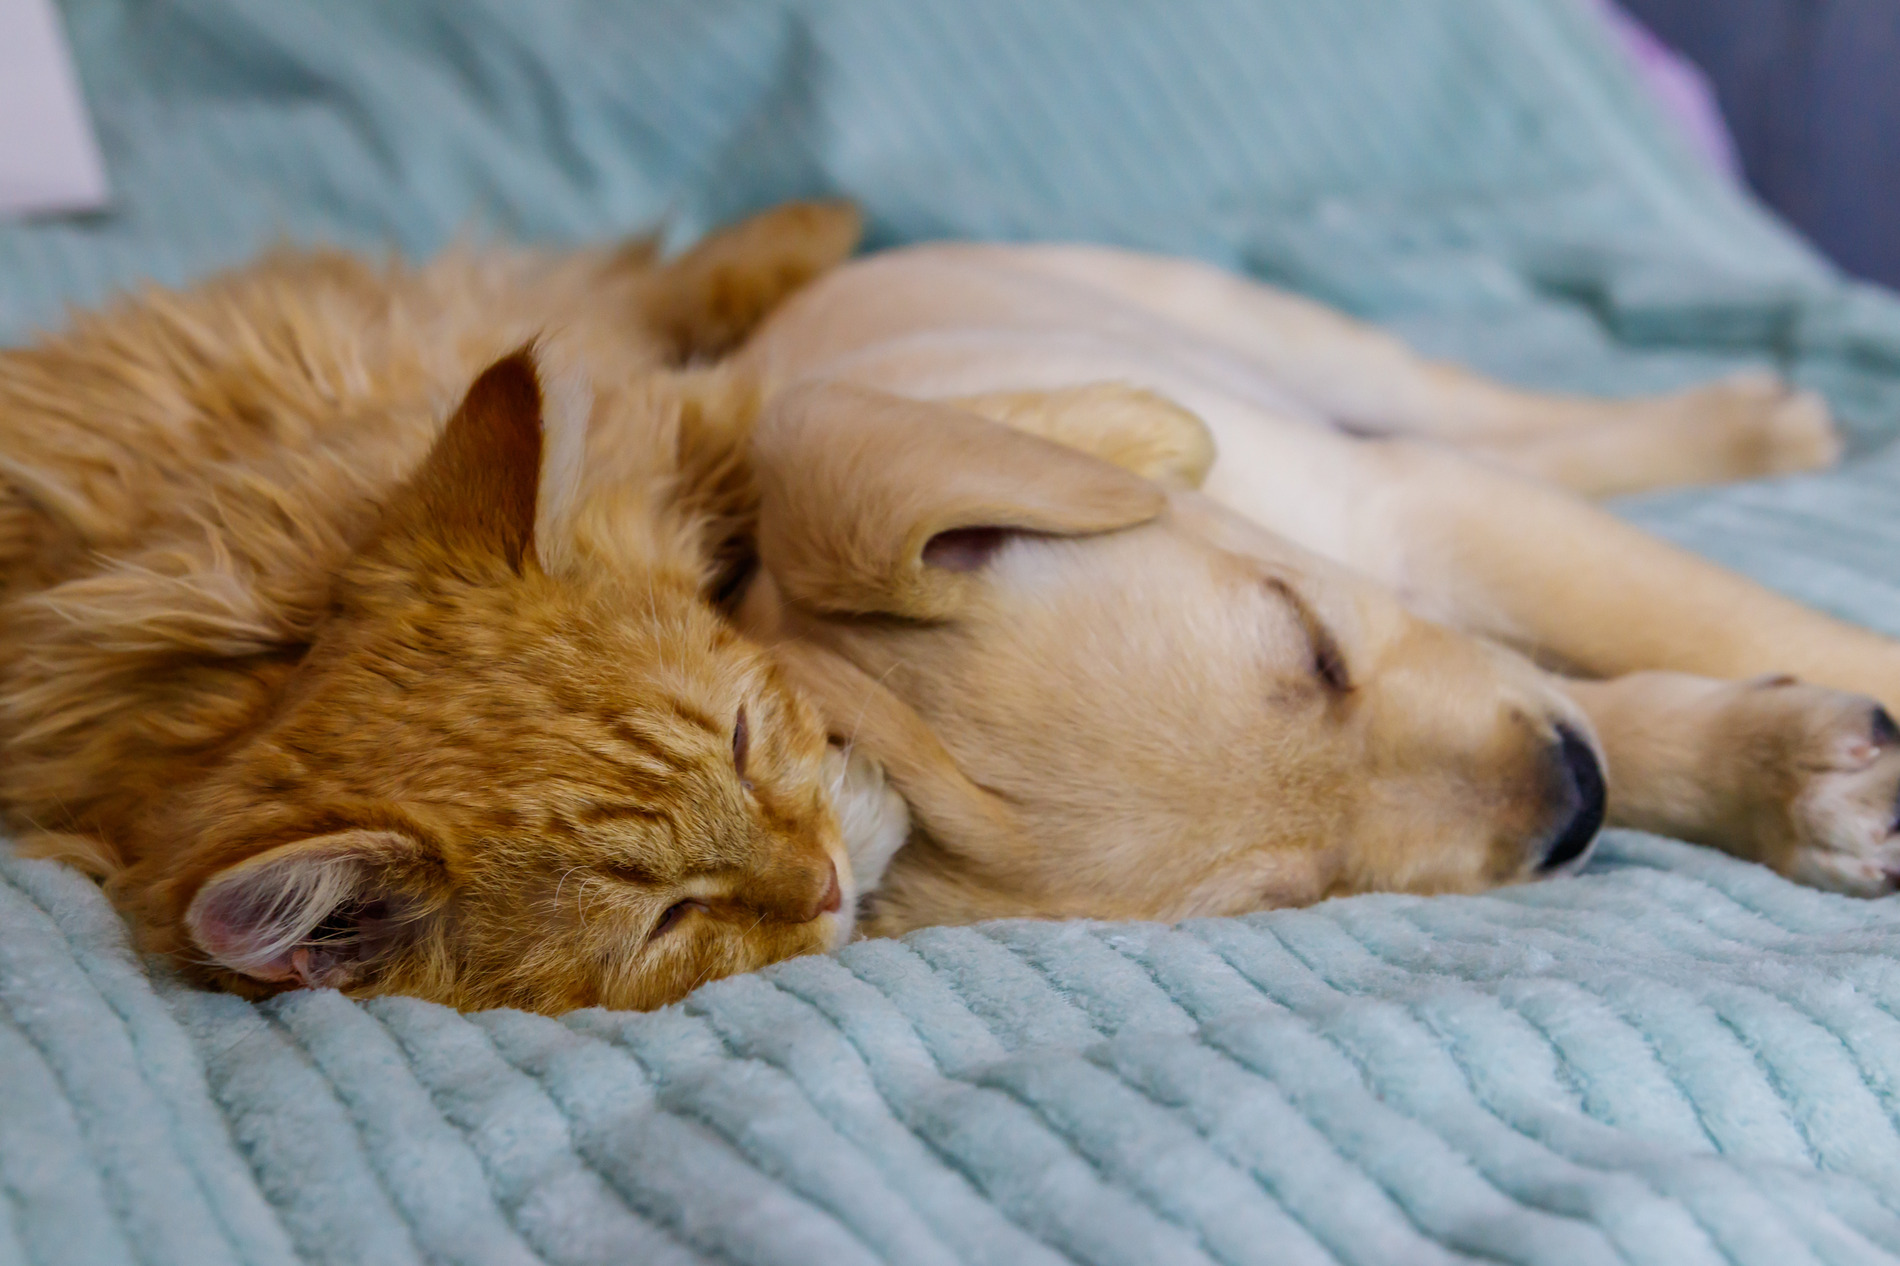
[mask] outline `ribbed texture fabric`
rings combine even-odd
[[[1469,899],[1373,897],[1186,927],[1011,923],[869,943],[709,986],[667,1012],[540,1018],[301,992],[261,1006],[183,988],[134,955],[98,890],[67,870],[0,856],[0,1266],[221,1266],[225,1263],[1202,1263],[1874,1263],[1900,1260],[1900,903],[1818,895],[1708,851],[1628,834],[1611,838],[1583,877]],[[1630,502],[1632,518],[1825,608],[1900,633],[1900,453],[1873,451],[1900,427],[1900,304],[1843,283],[1797,241],[1678,154],[1590,21],[1566,0],[458,0],[71,0],[66,13],[121,205],[98,219],[0,227],[0,340],[143,277],[179,282],[284,238],[427,253],[460,231],[569,241],[665,224],[674,239],[785,196],[847,191],[868,206],[876,242],[951,236],[1097,239],[1196,255],[1304,290],[1386,323],[1424,347],[1529,383],[1627,393],[1766,362],[1828,392],[1867,455],[1835,475]]]
[[[147,977],[95,887],[53,864],[0,861],[0,1260],[9,1263],[601,1263],[1335,1263],[1857,1263],[1899,1261],[1900,905],[1815,894],[1703,849],[1618,835],[1584,877],[1477,898],[1374,897],[1184,926],[1008,923],[871,942],[718,983],[660,1014],[581,1012],[559,1021],[502,1011],[464,1017],[431,1004],[300,992],[257,1006]]]

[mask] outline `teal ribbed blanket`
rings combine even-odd
[[[299,992],[261,1005],[186,989],[134,955],[97,889],[66,870],[0,855],[0,1266],[221,1266],[225,1263],[1127,1263],[1900,1263],[1900,905],[1815,894],[1703,849],[1623,834],[1578,878],[1476,898],[1373,897],[1187,926],[1010,923],[921,933],[710,985],[666,1012],[541,1018]],[[1426,346],[1522,382],[1618,393],[1672,386],[1744,364],[1770,364],[1828,393],[1856,438],[1856,460],[1837,474],[1627,503],[1630,517],[1825,608],[1900,634],[1900,314],[1900,303],[1843,279],[1675,147],[1579,6],[1555,0],[72,0],[65,10],[120,202],[100,218],[0,227],[0,341],[143,277],[179,282],[284,238],[428,252],[459,232],[574,241],[664,222],[676,240],[771,200],[830,191],[859,198],[880,244],[942,235],[1103,240],[1196,255],[1336,301]]]

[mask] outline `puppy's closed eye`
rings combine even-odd
[[[1269,576],[1265,581],[1267,590],[1288,607],[1305,636],[1311,649],[1313,675],[1331,691],[1337,694],[1347,694],[1353,689],[1350,671],[1338,641],[1303,596],[1284,580]]]
[[[1341,651],[1328,632],[1322,628],[1316,632],[1309,629],[1309,636],[1313,642],[1314,674],[1333,692],[1343,694],[1352,690],[1352,684]]]
[[[1010,534],[1007,529],[992,527],[971,527],[939,532],[927,542],[922,552],[924,564],[955,572],[975,571],[986,565],[1008,540]]]

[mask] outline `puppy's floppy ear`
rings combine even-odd
[[[415,912],[414,873],[423,865],[419,842],[399,831],[354,829],[288,842],[214,873],[200,888],[187,910],[186,923],[195,942],[215,964],[258,981],[316,987],[343,987],[360,982],[399,941]]]
[[[940,848],[983,862],[993,870],[1007,871],[1012,860],[1034,855],[1006,801],[969,780],[924,721],[892,691],[842,657],[808,642],[786,641],[772,647],[777,664],[829,720],[835,738],[879,763],[916,821]]]
[[[1008,532],[1085,536],[1149,522],[1163,510],[1166,496],[1154,484],[1100,459],[944,405],[918,402],[842,384],[813,384],[792,389],[775,401],[755,430],[753,450],[760,492],[759,555],[787,601],[826,614],[887,613],[918,619],[945,618],[959,608],[975,580],[970,573]]]

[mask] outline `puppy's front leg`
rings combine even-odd
[[[1361,536],[1385,549],[1365,548],[1359,552],[1380,564],[1373,570],[1437,619],[1512,643],[1584,675],[1600,678],[1659,668],[1737,681],[1767,673],[1793,673],[1813,683],[1864,693],[1900,709],[1900,643],[1821,614],[1640,530],[1571,495],[1429,446],[1395,441],[1367,444],[1340,462],[1340,488],[1363,487]]]
[[[1900,883],[1900,838],[1895,812],[1900,793],[1900,728],[1874,700],[1774,676],[1736,683],[1670,672],[1642,672],[1602,682],[1564,681],[1563,687],[1589,714],[1605,751],[1610,823],[1693,840],[1769,866],[1798,882],[1860,895],[1883,895]]]
[[[1716,408],[1697,408],[1690,399],[1672,397],[1620,405],[1600,422],[1543,433],[1463,442],[1458,446],[1474,455],[1595,499],[1658,489],[1722,483],[1821,467],[1834,462],[1841,444],[1829,428],[1812,426],[1813,416],[1797,409],[1742,422]]]

